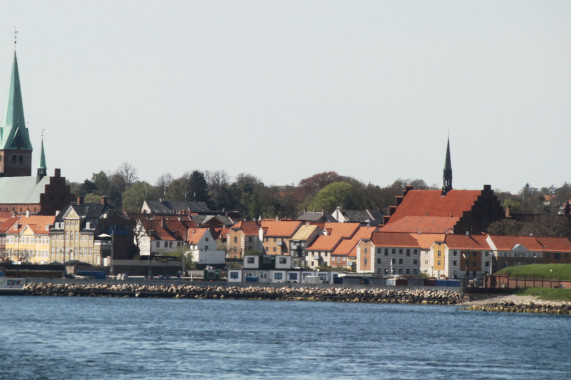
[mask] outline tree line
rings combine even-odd
[[[437,189],[436,185],[428,186],[423,179],[397,179],[391,185],[384,187],[363,182],[351,177],[341,175],[333,171],[319,173],[303,179],[296,185],[274,186],[265,185],[260,179],[252,175],[243,173],[233,179],[224,171],[189,171],[177,178],[168,173],[161,175],[154,184],[138,180],[137,169],[128,163],[123,163],[113,172],[109,174],[103,171],[93,173],[90,179],[85,179],[83,183],[72,183],[72,192],[85,198],[85,202],[98,202],[101,196],[107,196],[109,202],[116,208],[123,209],[132,214],[139,213],[144,200],[190,201],[205,202],[210,209],[221,211],[239,211],[243,218],[294,218],[305,209],[331,213],[339,206],[345,209],[369,209],[386,211],[388,207],[395,204],[395,197],[401,195],[406,185],[412,185],[416,189]],[[506,192],[496,191],[496,196],[504,208],[509,207],[512,214],[557,214],[561,212],[561,206],[571,198],[571,187],[566,183],[557,189],[555,186],[536,188],[526,183],[516,195]]]

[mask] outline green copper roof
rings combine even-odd
[[[39,169],[47,170],[46,159],[45,160],[44,147],[43,139],[42,137],[41,143],[41,147],[40,162],[38,168]]]
[[[20,83],[19,76],[16,53],[14,53],[14,57],[11,80],[11,83],[5,121],[0,134],[0,149],[10,149],[33,150],[29,137],[28,130],[25,123]]]

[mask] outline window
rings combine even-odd
[[[558,259],[556,260],[560,259],[560,253],[554,253],[554,259]]]
[[[205,241],[208,242],[209,240],[209,238],[207,237],[205,237]]]
[[[388,269],[385,268],[384,271],[385,274],[388,274]]]
[[[283,273],[279,272],[275,273],[274,274],[274,280],[282,280],[283,278]]]
[[[381,254],[382,253],[382,249],[381,248],[377,248],[377,254]]]
[[[253,257],[248,257],[247,259],[247,263],[249,264],[253,264],[255,262],[255,258]]]
[[[453,255],[456,256],[458,255],[458,251],[454,250],[456,251],[453,251]]]
[[[396,253],[396,249],[394,247],[392,250],[392,254],[395,254]]]
[[[487,262],[485,264],[486,267],[489,267],[489,264],[491,263]]]
[[[237,237],[234,237],[234,243],[237,243]]]
[[[406,269],[406,274],[410,274],[410,269]]]
[[[418,264],[418,260],[416,259],[414,259],[413,262],[414,265],[417,265]]]
[[[367,258],[365,258],[364,261],[364,265],[367,265]]]
[[[399,264],[403,264],[403,259],[399,259]]]
[[[545,253],[545,258],[550,258],[550,253],[548,252]]]
[[[273,247],[273,252],[276,252],[276,247]]]
[[[441,257],[441,252],[442,251],[438,250],[438,257]]]
[[[364,248],[364,253],[367,253],[367,248]]]
[[[376,259],[376,264],[381,264],[381,259],[379,258]]]
[[[399,254],[403,254],[403,249],[399,249]]]
[[[238,279],[239,277],[239,272],[235,271],[231,271],[233,272],[230,272],[230,278],[233,279]]]
[[[386,256],[388,256],[389,252],[389,250],[387,249],[385,249],[384,254]]]
[[[415,255],[418,254],[418,249],[414,249],[414,253]]]
[[[453,261],[453,266],[456,266],[457,265],[457,261]]]
[[[208,249],[208,245],[206,245],[205,248],[206,252]]]
[[[409,256],[410,256],[410,249],[406,249],[406,255]]]
[[[441,264],[441,262],[439,259],[437,263],[440,267]]]
[[[419,274],[417,273],[417,269],[414,269],[413,272],[414,276],[415,275]]]
[[[252,242],[252,238],[250,235],[248,238],[248,242]]]
[[[396,259],[393,258],[392,260],[392,264],[396,264]]]
[[[280,259],[279,257],[279,263],[282,264],[286,264],[287,262],[286,258],[285,257],[281,257]]]
[[[401,268],[399,268],[399,274],[403,274],[403,269]]]

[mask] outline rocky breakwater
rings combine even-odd
[[[412,289],[380,289],[376,288],[364,289],[341,288],[337,287],[325,288],[299,287],[275,287],[253,286],[244,287],[236,286],[209,286],[162,284],[134,284],[130,283],[114,284],[70,284],[30,283],[25,286],[26,295],[45,296],[78,296],[137,297],[172,298],[207,299],[290,300],[305,301],[356,302],[381,303],[451,305],[461,303],[460,293],[456,291],[446,290]]]
[[[548,302],[536,303],[532,301],[530,302],[515,302],[511,300],[504,300],[504,301],[484,303],[485,304],[475,304],[463,307],[465,310],[469,310],[493,312],[529,313],[557,314],[558,315],[571,315],[571,304],[554,302],[552,303]]]

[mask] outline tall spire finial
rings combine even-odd
[[[19,32],[18,31],[16,27],[15,26],[13,34],[14,36],[14,50],[16,50],[17,44],[17,36]]]
[[[41,132],[41,144],[40,161],[37,170],[37,178],[38,182],[40,180],[47,175],[47,168],[44,149],[44,129],[42,129]]]
[[[452,169],[451,164],[450,145],[449,138],[448,138],[446,154],[445,162],[445,166],[443,172],[443,181],[442,196],[445,196],[451,189],[452,191]]]

